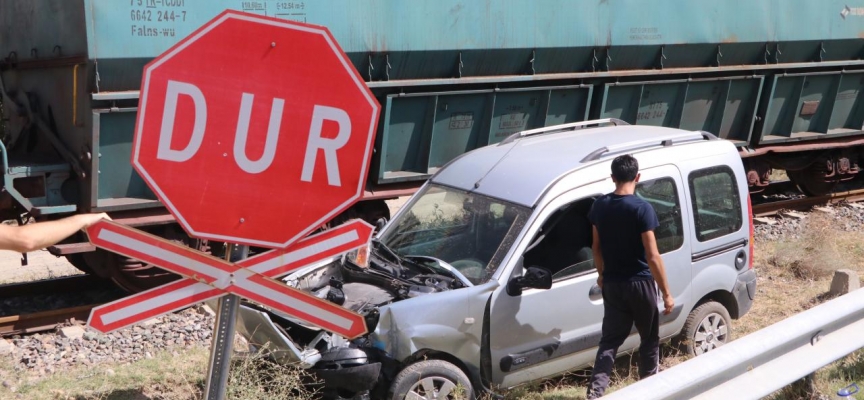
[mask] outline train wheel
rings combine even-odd
[[[86,262],[84,256],[81,254],[72,254],[64,256],[69,263],[79,270],[90,275],[96,275],[103,278],[107,277],[98,273]]]
[[[68,255],[67,259],[77,268],[89,274],[93,274],[105,279],[109,279],[116,285],[127,292],[136,293],[150,289],[179,278],[179,276],[149,264],[100,249],[92,252]]]
[[[150,264],[100,249],[96,251],[70,255],[66,258],[78,269],[112,281],[121,288],[131,293],[136,293],[150,289],[178,279],[177,275]],[[188,237],[178,225],[168,225],[147,230],[151,233],[175,242],[204,251],[209,250],[201,245],[201,241]]]
[[[827,158],[820,158],[804,169],[796,171],[787,170],[787,174],[791,181],[796,184],[801,192],[810,197],[823,196],[833,192],[839,180],[834,179],[828,180],[834,173],[834,169],[832,160]]]
[[[134,259],[114,254],[110,254],[113,256],[110,279],[118,286],[131,293],[138,293],[164,284],[180,278],[179,276],[150,264]]]

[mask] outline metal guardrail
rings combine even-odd
[[[759,399],[859,349],[864,348],[864,290],[857,290],[803,312],[732,342],[722,347],[682,363],[651,377],[609,394],[603,399]]]

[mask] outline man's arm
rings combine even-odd
[[[80,214],[58,220],[33,223],[20,226],[12,226],[0,224],[0,250],[10,250],[24,253],[44,248],[53,245],[70,236],[76,232],[93,224],[102,219],[111,219],[104,213],[99,214]]]
[[[592,225],[593,236],[592,245],[593,261],[594,265],[597,270],[599,275],[597,281],[598,286],[603,287],[602,279],[604,266],[602,254],[600,244],[600,239],[599,234],[596,227]]]
[[[657,283],[662,294],[665,308],[664,314],[670,314],[674,305],[674,299],[669,290],[665,269],[662,258],[657,247],[654,231],[650,230],[641,234],[642,241],[646,254],[646,259],[653,277]]]

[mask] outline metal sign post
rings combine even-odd
[[[239,308],[240,298],[234,294],[228,294],[219,299],[214,327],[208,371],[208,377],[205,389],[204,398],[208,400],[220,400],[225,398],[233,350],[233,346],[237,313]],[[226,248],[225,260],[231,262],[247,258],[249,246],[236,246],[239,254],[235,257],[235,248],[234,244],[228,244]]]
[[[240,297],[233,294],[229,294],[220,298],[217,311],[208,370],[208,377],[205,389],[204,399],[211,400],[220,400],[225,398],[227,383],[230,371],[230,363],[233,345],[236,317],[239,307]]]

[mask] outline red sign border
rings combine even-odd
[[[185,230],[190,235],[198,238],[274,248],[285,248],[308,234],[315,229],[350,207],[363,195],[368,175],[380,113],[380,106],[363,79],[350,62],[347,56],[338,44],[330,31],[325,27],[232,10],[226,10],[213,19],[145,65],[142,76],[141,86],[141,94],[137,116],[131,161],[134,168]],[[195,231],[175,208],[143,166],[138,161],[143,126],[146,112],[148,87],[151,71],[196,41],[208,32],[229,19],[237,19],[277,26],[322,35],[357,85],[372,107],[372,114],[361,174],[356,194],[332,210],[327,214],[283,243],[262,241]]]

